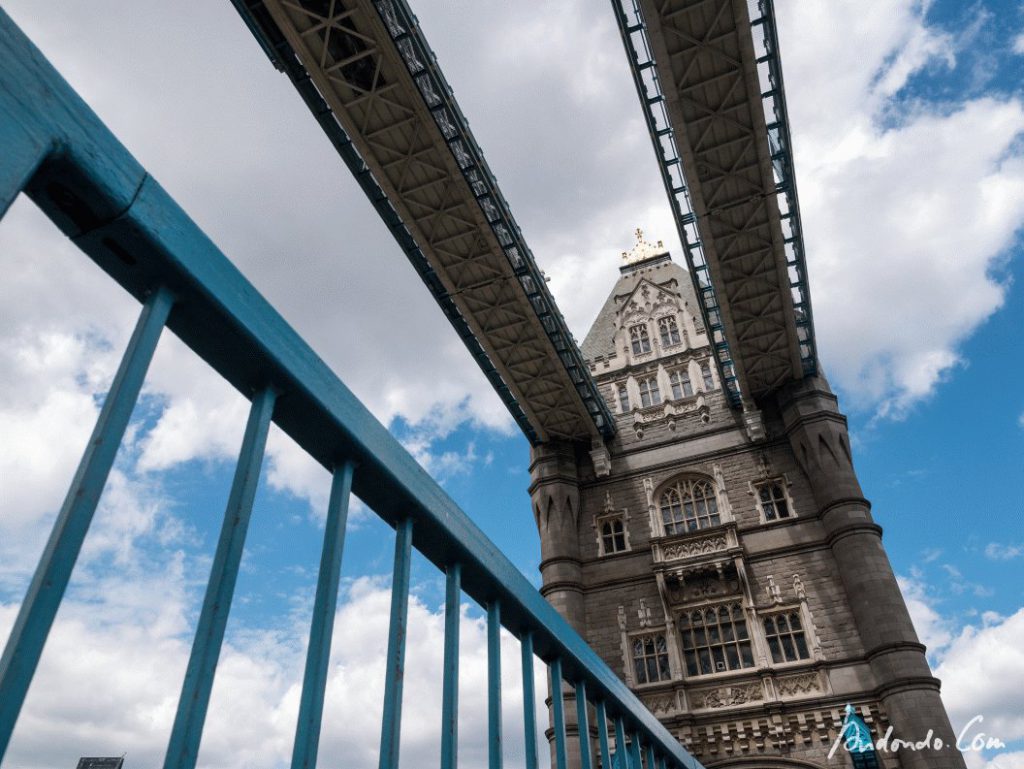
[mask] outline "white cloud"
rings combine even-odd
[[[916,577],[897,576],[897,580],[919,638],[928,649],[929,657],[934,660],[937,656],[952,640],[952,624],[931,605],[932,601],[927,594],[927,586],[922,580]]]
[[[1002,305],[1007,286],[994,276],[1024,219],[1024,159],[1017,139],[1024,130],[1024,108],[1019,99],[976,98],[937,105],[894,99],[912,74],[928,66],[954,67],[956,41],[926,27],[924,4],[909,1],[892,4],[846,6],[823,2],[780,6],[780,25],[818,337],[827,371],[853,405],[896,417],[929,393],[963,361],[959,345]]]
[[[1021,640],[1024,636],[1024,607],[1010,616],[983,615],[981,626],[967,625],[943,653],[935,674],[943,681],[943,693],[953,724],[962,727],[978,714],[984,716],[983,731],[1008,743],[1024,738],[1024,697],[1018,684],[1024,677],[1024,651],[1021,647]]]
[[[994,542],[988,544],[985,548],[984,553],[987,558],[994,560],[1011,560],[1018,557],[1024,556],[1024,545],[1007,544]]]
[[[1013,750],[1024,737],[1024,696],[1017,682],[1024,679],[1024,652],[1019,641],[1024,637],[1024,607],[1007,617],[989,611],[981,612],[974,624],[958,625],[951,617],[945,616],[936,608],[940,601],[918,574],[898,580],[919,637],[929,648],[929,658],[936,676],[942,681],[942,695],[955,733],[965,735],[961,745],[969,746],[978,735],[1000,740],[1009,750],[997,755],[992,751],[969,750],[964,754],[971,769],[1014,769],[1022,754]]]
[[[1024,55],[1024,33],[1021,33],[1014,39],[1013,44],[1013,51],[1018,54]]]
[[[67,601],[49,643],[7,755],[8,764],[31,769],[70,764],[81,754],[118,755],[127,750],[130,766],[158,765],[164,754],[191,639],[191,626],[183,622],[189,597],[178,560],[160,574],[151,575],[141,591],[123,578],[108,578],[90,602]],[[198,761],[216,769],[283,766],[289,761],[297,714],[309,614],[300,610],[278,629],[235,629],[222,652]],[[360,578],[347,585],[336,617],[320,753],[325,762],[344,755],[348,766],[373,768],[377,761],[390,590],[377,578]],[[402,736],[403,765],[426,768],[437,764],[440,740],[439,716],[443,642],[443,610],[434,610],[413,594],[410,605]],[[468,615],[464,605],[461,624],[460,685],[460,759],[468,766],[486,764],[486,633],[484,620]],[[518,643],[503,633],[503,714],[506,762],[511,766],[522,765],[522,698]],[[13,606],[1,606],[0,629],[6,630],[13,620]],[[542,695],[538,700],[538,723],[546,723]],[[538,660],[537,692],[546,691]],[[159,581],[163,601],[149,599]]]

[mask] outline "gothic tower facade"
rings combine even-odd
[[[811,377],[744,413],[728,405],[687,270],[674,262],[662,246],[646,243],[638,230],[638,245],[624,255],[619,278],[581,347],[617,423],[617,436],[606,444],[544,443],[532,451],[530,492],[541,540],[543,593],[693,755],[709,767],[851,767],[851,756],[842,750],[829,757],[849,704],[879,739],[892,725],[894,737],[919,741],[932,732],[931,748],[877,753],[878,765],[890,769],[960,769],[964,766],[933,678],[852,465],[845,419],[824,377]]]

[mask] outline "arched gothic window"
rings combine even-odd
[[[714,382],[710,366],[708,361],[701,361],[700,366],[703,380],[704,390],[706,391],[710,391],[714,389]]]
[[[602,549],[602,554],[606,555],[621,552],[627,550],[624,521],[620,518],[606,520],[601,524],[600,529]]]
[[[693,389],[688,372],[682,369],[677,369],[670,372],[670,383],[673,399],[677,400],[693,395]]]
[[[638,385],[641,401],[641,406],[644,408],[660,405],[661,401],[660,391],[655,377],[647,377],[638,380]]]
[[[791,513],[785,492],[781,484],[776,481],[770,481],[757,487],[760,504],[766,521],[770,521],[789,517]]]
[[[629,330],[632,350],[634,355],[640,355],[651,351],[651,345],[646,324],[633,325]]]
[[[754,665],[751,641],[742,607],[736,603],[686,611],[680,618],[679,626],[687,674],[691,676],[704,675],[750,667]]]
[[[699,480],[680,480],[664,491],[661,497],[660,506],[665,533],[671,535],[718,525],[720,521],[715,491],[710,481]]]
[[[671,316],[659,318],[658,322],[659,332],[662,346],[667,347],[680,344],[681,339],[677,323],[675,317]]]
[[[632,653],[634,665],[634,673],[637,684],[652,683],[665,680],[670,680],[671,676],[666,639],[663,633],[651,634],[632,638]]]
[[[790,662],[809,658],[810,654],[801,621],[799,611],[792,611],[764,617],[763,621],[766,639],[774,662],[779,663]]]

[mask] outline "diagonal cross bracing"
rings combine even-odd
[[[790,381],[815,372],[817,366],[787,116],[771,0],[612,0],[635,80],[687,254],[695,284],[716,348],[716,356],[734,404],[739,405],[744,395],[756,400]]]
[[[530,440],[591,439],[610,436],[615,426],[577,347],[436,62],[404,0],[232,0],[275,65],[286,71],[413,263]]]

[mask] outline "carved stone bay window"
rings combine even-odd
[[[659,504],[664,534],[673,535],[719,525],[721,521],[715,489],[710,481],[699,479],[682,479],[675,482],[662,492]]]
[[[662,347],[665,348],[681,344],[681,338],[677,322],[675,317],[670,315],[658,319],[658,328]]]
[[[646,323],[630,326],[629,331],[631,347],[633,355],[641,355],[651,352],[651,344]]]
[[[752,643],[743,608],[739,602],[692,609],[681,614],[678,624],[681,639],[685,669],[688,676],[702,676],[754,667],[754,656]]]
[[[799,609],[792,610],[763,616],[762,620],[766,641],[774,663],[779,664],[810,659],[811,655],[807,641]]]
[[[641,685],[671,680],[668,646],[664,631],[646,634],[630,636],[630,643],[633,666],[633,674],[635,685]]]

